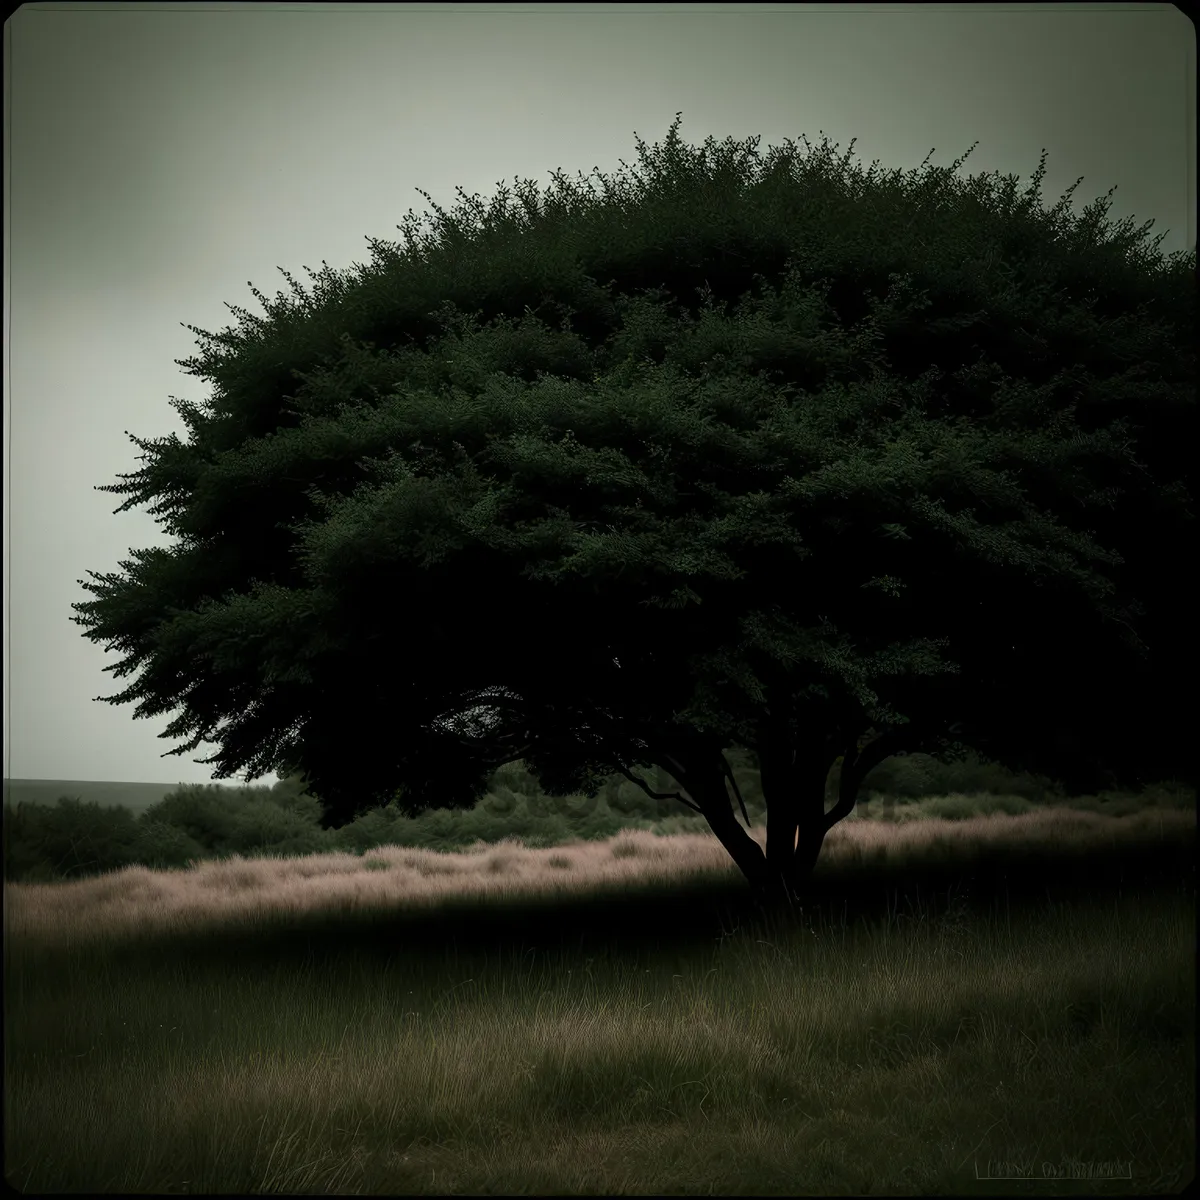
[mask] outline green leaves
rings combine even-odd
[[[178,712],[169,734],[216,739],[220,772],[301,766],[338,817],[404,787],[411,805],[435,796],[439,775],[460,800],[492,759],[527,747],[550,724],[561,778],[592,779],[605,763],[691,729],[754,741],[767,708],[794,709],[824,738],[852,726],[940,717],[959,703],[1016,745],[1019,726],[1094,710],[1098,663],[1146,660],[1153,618],[1174,604],[1168,557],[1193,534],[1188,477],[1196,378],[1194,261],[1157,259],[1130,230],[1104,231],[1097,207],[1078,224],[987,177],[963,182],[941,168],[913,178],[863,176],[824,146],[803,156],[793,144],[761,162],[730,140],[692,156],[673,129],[663,155],[641,158],[651,177],[589,196],[559,176],[546,206],[469,203],[418,249],[372,243],[373,263],[352,273],[314,272],[315,292],[261,301],[266,318],[236,310],[242,329],[200,336],[202,355],[179,364],[213,387],[204,407],[177,402],[189,439],[136,440],[147,464],[108,489],[147,504],[176,541],[86,585],[95,598],[76,606],[87,636],[123,653],[114,674],[142,673],[114,702],[139,701],[138,716]],[[468,735],[441,720],[499,686],[510,698],[486,734]],[[1171,609],[1168,640],[1186,628]],[[1055,706],[1044,679],[1068,694]],[[611,728],[602,750],[590,732]]]

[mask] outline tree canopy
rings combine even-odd
[[[472,803],[496,765],[521,757],[557,795],[646,762],[667,769],[752,881],[803,880],[830,825],[850,812],[864,772],[897,748],[953,753],[970,743],[1002,763],[1067,778],[1131,781],[1191,770],[1174,672],[1193,635],[1183,610],[1180,550],[1194,537],[1187,479],[1196,388],[1194,252],[1163,257],[1129,221],[1109,226],[1105,196],[1074,216],[1068,191],[1050,211],[1039,204],[1045,156],[1023,194],[1014,176],[957,178],[958,167],[866,175],[827,145],[757,152],[757,139],[685,148],[674,122],[664,147],[637,146],[646,173],[585,192],[556,173],[553,191],[518,184],[519,212],[503,186],[490,209],[469,198],[427,238],[405,225],[405,247],[372,240],[370,265],[314,273],[310,295],[285,271],[293,296],[256,294],[266,317],[232,307],[240,328],[198,335],[204,353],[179,364],[213,386],[204,406],[174,400],[189,438],[134,439],[147,465],[104,489],[150,507],[176,544],[135,553],[120,575],[94,575],[75,621],[125,657],[108,670],[141,676],[107,703],[136,702],[141,718],[181,711],[163,737],[218,743],[217,775],[303,771],[336,824],[398,792],[408,807]],[[736,823],[722,750],[736,743],[757,752],[769,812],[766,857]],[[843,755],[839,802],[824,812],[824,779]],[[463,715],[484,704],[493,718],[472,728]]]

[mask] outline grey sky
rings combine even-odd
[[[760,4],[328,4],[26,4],[5,25],[5,362],[4,777],[153,782],[209,782],[211,767],[159,756],[175,744],[157,738],[168,721],[133,721],[132,708],[91,702],[126,685],[101,669],[114,660],[68,620],[86,571],[114,572],[132,548],[168,542],[145,511],[111,515],[122,498],[91,490],[140,465],[123,429],[147,438],[185,431],[166,398],[204,399],[204,386],[173,363],[198,351],[182,321],[214,332],[234,322],[223,301],[259,312],[246,281],[273,295],[286,286],[277,265],[308,281],[301,267],[368,262],[366,234],[398,242],[401,217],[428,209],[416,186],[450,210],[457,186],[490,200],[499,181],[534,178],[544,190],[553,170],[612,173],[637,161],[634,136],[661,143],[678,109],[686,143],[762,134],[759,150],[823,130],[865,166],[914,169],[935,146],[934,164],[948,165],[978,139],[964,173],[998,170],[1028,178],[1049,149],[1043,197],[1048,206],[1081,174],[1075,212],[1117,183],[1111,218],[1154,219],[1165,253],[1195,245],[1195,29],[1171,4],[764,5]]]

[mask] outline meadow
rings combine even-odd
[[[351,848],[302,853],[221,851],[173,868],[142,865],[5,886],[5,1178],[21,1191],[345,1194],[1141,1194],[1177,1191],[1195,1175],[1195,797],[1181,791],[1065,799],[989,792],[874,801],[831,832],[802,911],[762,915],[747,902],[746,884],[717,841],[687,818],[637,819],[604,834],[621,805],[589,809],[595,836],[461,838],[486,818],[478,812],[427,815],[424,846],[379,815]]]

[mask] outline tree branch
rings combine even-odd
[[[857,798],[858,789],[865,776],[880,762],[901,750],[918,751],[944,740],[949,734],[946,723],[927,720],[913,720],[904,725],[891,727],[858,752],[856,736],[852,737],[843,755],[838,801],[825,817],[827,831],[853,811]]]
[[[585,754],[598,751],[614,764],[618,772],[641,788],[652,799],[674,799],[701,815],[705,815],[705,809],[678,791],[659,793],[631,769],[633,754],[655,756],[661,753],[667,767],[679,778],[689,772],[676,755],[666,750],[656,751],[653,745],[665,734],[637,734],[626,728],[626,722],[595,706],[584,705],[583,716],[592,727],[592,736],[599,745],[588,746],[588,736],[581,731],[565,736],[532,733],[533,740],[506,733],[484,734],[476,737],[456,733],[452,735],[466,749],[479,755],[482,766],[492,770],[531,751],[556,743],[561,751]],[[502,711],[519,720],[528,716],[516,701],[507,696],[485,696],[485,689],[477,689],[468,700],[484,701],[494,710]],[[723,751],[719,751],[723,777],[730,782],[747,827],[751,825],[743,798]],[[533,729],[553,721],[547,712],[522,722]],[[687,733],[680,731],[665,737],[686,737]],[[452,714],[442,714],[440,719]]]
[[[720,755],[725,775],[733,789],[734,793],[742,812],[748,830],[751,826],[745,804],[724,752]]]
[[[639,786],[649,797],[657,799],[676,799],[694,811],[703,815],[703,810],[692,801],[686,798],[680,792],[664,793],[657,793],[650,788],[645,781],[634,775],[623,764],[618,764],[618,770],[630,780]]]

